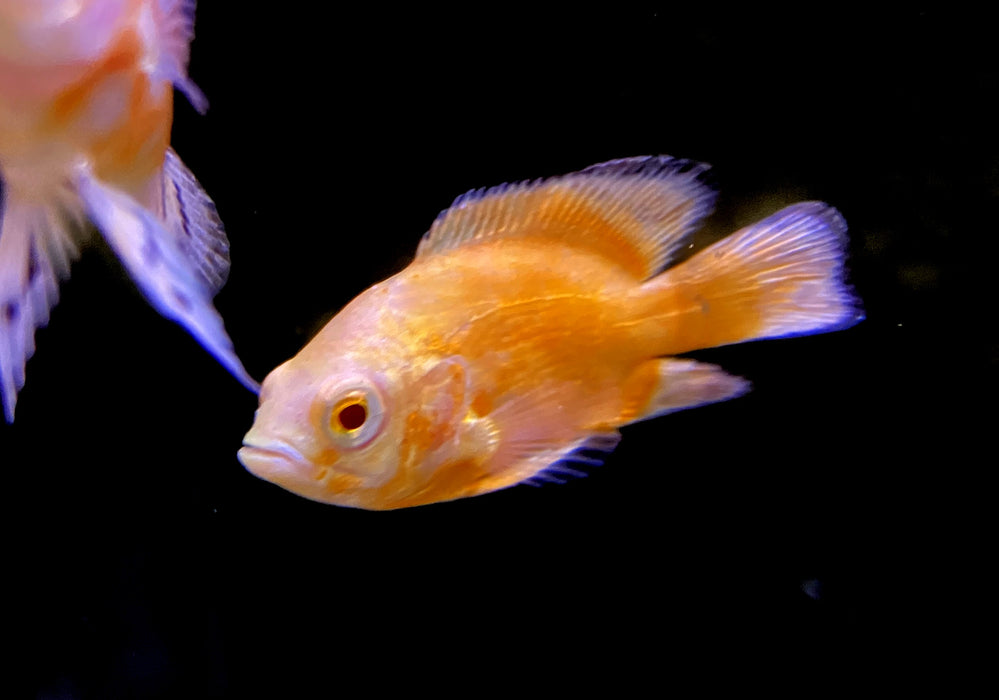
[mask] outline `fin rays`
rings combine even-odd
[[[647,279],[665,267],[698,223],[713,208],[714,192],[704,181],[708,166],[665,156],[629,158],[602,163],[568,175],[471,191],[457,198],[449,209],[440,214],[418,247],[417,258],[485,240],[542,238],[590,249],[618,263],[640,280]]]
[[[585,469],[574,468],[569,465],[580,465],[591,468],[602,466],[604,462],[602,455],[593,453],[608,453],[614,450],[621,438],[619,433],[613,431],[592,434],[583,438],[567,449],[551,463],[520,483],[529,486],[541,486],[545,484],[564,484],[570,479],[587,477],[588,473]]]
[[[224,286],[228,276],[230,263],[229,246],[224,227],[213,202],[173,149],[167,148],[161,182],[160,216],[167,230],[172,234],[179,249],[213,296]]]
[[[696,349],[760,339],[812,334],[845,328],[863,319],[862,309],[851,287],[845,282],[846,224],[838,212],[822,202],[803,202],[788,207],[715,243],[689,260],[644,284],[648,305],[637,312],[645,326],[640,336],[660,339],[652,342],[655,355],[674,355]]]
[[[60,280],[68,276],[70,263],[77,255],[78,220],[68,217],[60,206],[31,205],[14,199],[5,187],[0,197],[3,201],[0,223],[0,337],[0,396],[6,421],[13,422],[18,391],[24,386],[26,362],[35,351],[34,332],[48,323],[51,308],[58,302]],[[60,191],[57,202],[68,196],[66,192]]]

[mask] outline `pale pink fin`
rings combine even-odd
[[[648,361],[655,364],[655,374],[658,380],[650,398],[639,416],[630,422],[641,421],[681,410],[732,399],[747,393],[750,389],[750,384],[747,380],[727,373],[717,366],[686,359],[664,358]],[[636,376],[652,374],[640,372]]]
[[[235,353],[232,343],[225,330],[222,319],[211,303],[212,291],[173,237],[154,214],[144,208],[130,196],[97,180],[87,173],[81,173],[78,178],[78,190],[92,219],[153,307],[164,316],[181,324],[247,388],[257,393],[259,385],[247,372]]]
[[[158,213],[167,231],[171,234],[178,249],[187,260],[190,266],[200,277],[213,296],[224,286],[230,268],[229,245],[224,226],[211,199],[171,147],[166,152],[162,174]]]
[[[648,279],[666,266],[702,218],[708,215],[713,207],[714,191],[704,181],[705,165],[663,156],[627,158],[598,164],[575,173],[540,181],[509,184],[470,192],[457,198],[450,208],[441,213],[419,245],[417,258],[480,242],[504,239],[545,239],[569,246],[587,249],[618,263],[639,280]]]
[[[57,303],[59,281],[68,276],[70,264],[77,254],[76,242],[81,222],[70,216],[57,200],[48,204],[21,202],[6,187],[0,193],[0,322],[0,397],[7,422],[13,422],[18,391],[24,386],[25,366],[35,349],[34,332],[47,324],[51,307]]]
[[[564,481],[565,476],[580,476],[585,474],[566,466],[566,462],[597,463],[595,458],[588,460],[583,451],[611,452],[621,438],[616,431],[606,428],[582,429],[577,425],[574,412],[561,403],[559,397],[562,392],[559,386],[541,384],[527,391],[503,398],[488,416],[495,426],[498,448],[491,461],[493,468],[508,486],[528,481],[534,486],[544,482]]]
[[[670,332],[663,334],[654,354],[673,355],[695,349],[759,339],[810,334],[846,328],[864,319],[860,303],[845,279],[844,263],[847,249],[846,223],[835,209],[821,202],[804,202],[790,206],[722,240],[644,285],[652,309],[646,309],[650,323],[669,323]]]
[[[157,0],[158,11],[155,15],[158,40],[162,47],[160,63],[156,70],[157,74],[170,81],[186,96],[193,107],[200,113],[205,113],[208,108],[208,101],[204,94],[190,78],[187,71],[190,55],[190,44],[194,36],[194,24],[196,0]]]

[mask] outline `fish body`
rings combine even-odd
[[[88,218],[103,235],[152,305],[165,316],[182,324],[248,388],[257,388],[238,359],[211,300],[229,274],[228,240],[213,203],[170,146],[174,86],[183,91],[200,112],[207,108],[205,97],[186,73],[193,28],[194,0],[5,0],[0,7],[0,176],[3,188],[0,227],[0,392],[7,420],[12,422],[17,392],[23,386],[25,363],[34,351],[34,330],[46,324],[59,287],[88,232]]]
[[[713,203],[714,193],[703,181],[704,166],[663,156],[612,160],[560,178],[469,192],[440,216],[421,243],[415,260],[402,272],[362,293],[335,316],[301,352],[265,378],[254,424],[239,455],[251,472],[315,501],[372,509],[395,509],[470,496],[526,482],[556,481],[571,472],[564,460],[588,461],[592,452],[613,449],[620,426],[677,410],[739,396],[749,384],[712,365],[672,357],[690,350],[761,338],[805,334],[849,326],[863,316],[843,276],[846,224],[834,209],[816,201],[793,205],[664,271]]]

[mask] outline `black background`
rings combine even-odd
[[[993,424],[997,346],[993,315],[999,161],[995,107],[999,75],[985,20],[931,3],[892,12],[842,13],[823,7],[777,16],[709,8],[679,12],[665,4],[545,11],[490,2],[450,13],[380,8],[313,15],[307,4],[200,3],[190,74],[212,101],[204,118],[178,98],[173,145],[216,202],[231,238],[233,273],[216,302],[245,365],[258,378],[295,353],[350,297],[404,266],[435,215],[466,189],[568,172],[614,157],[664,153],[713,163],[721,194],[717,212],[696,240],[699,246],[796,200],[821,198],[840,208],[851,227],[851,275],[868,313],[865,323],[842,333],[721,348],[692,354],[754,381],[749,397],[626,428],[621,446],[585,480],[388,513],[371,513],[314,504],[250,476],[234,457],[257,403],[182,330],[152,312],[102,243],[86,249],[37,345],[14,427],[0,425],[11,658],[31,697],[244,697],[259,689],[284,698],[399,688],[415,693],[449,686],[473,695],[504,685],[530,690],[614,693],[788,687],[801,694],[846,683],[871,670],[890,682],[950,673],[946,649],[980,626],[991,586],[984,583],[985,478],[995,459],[978,441]]]

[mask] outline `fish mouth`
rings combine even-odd
[[[244,440],[243,447],[237,452],[237,457],[247,470],[259,477],[269,480],[275,481],[283,477],[293,477],[295,473],[308,464],[302,454],[286,443],[278,441],[254,442]]]

